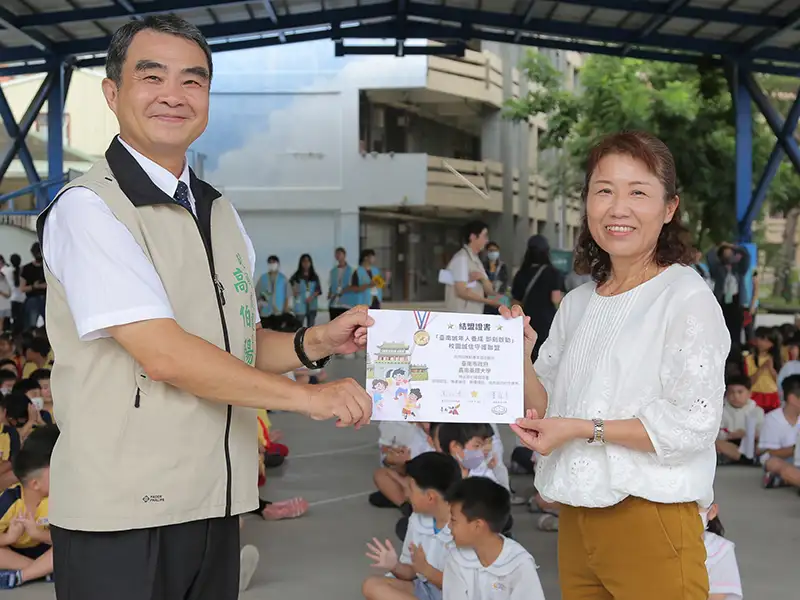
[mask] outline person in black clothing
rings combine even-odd
[[[30,250],[34,260],[22,268],[20,275],[20,290],[26,294],[25,309],[25,329],[32,329],[36,327],[40,316],[44,321],[45,315],[45,301],[47,286],[45,279],[42,258],[42,254],[39,242],[35,242]]]
[[[514,278],[511,292],[514,303],[521,305],[526,315],[530,316],[531,327],[537,332],[538,337],[531,358],[534,362],[542,345],[548,336],[550,328],[564,293],[564,284],[562,274],[551,264],[549,243],[544,236],[535,235],[528,239],[527,250],[520,268]]]
[[[25,305],[24,301],[18,301],[12,300],[11,304],[12,318],[12,332],[15,336],[20,334],[24,330],[25,322]],[[9,261],[13,269],[10,284],[15,288],[20,288],[21,282],[21,258],[19,254],[11,254]]]

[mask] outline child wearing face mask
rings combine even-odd
[[[17,382],[12,391],[18,393],[23,393],[28,397],[33,407],[40,415],[43,424],[53,424],[52,415],[46,408],[46,405],[40,385],[41,385],[37,380],[29,378]],[[35,420],[38,424],[39,419]]]
[[[21,446],[21,441],[19,433],[15,427],[9,423],[7,416],[6,405],[7,396],[0,396],[0,489],[4,489],[18,482],[12,470],[12,461],[20,450]]]
[[[710,508],[699,510],[704,527],[704,541],[707,553],[706,563],[709,579],[709,600],[742,600],[743,596],[740,575],[734,549],[735,545],[730,541],[724,538],[724,529],[718,517],[718,506],[714,503]]]
[[[438,428],[438,442],[442,452],[451,455],[459,462],[464,477],[485,477],[499,484],[508,489],[508,477],[507,470],[502,462],[502,455],[498,457],[495,448],[496,443],[502,453],[502,445],[492,425],[484,423],[445,423]],[[509,519],[503,531],[504,535],[509,536],[514,519],[509,515]],[[499,480],[497,470],[505,474],[505,482]],[[498,465],[502,465],[502,470],[498,469]]]
[[[0,395],[4,396],[10,393],[17,381],[16,375],[8,370],[4,369],[0,369]]]

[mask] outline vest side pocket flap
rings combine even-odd
[[[146,396],[151,392],[153,381],[145,372],[141,366],[137,364],[135,367],[135,381],[137,388],[137,408],[141,400],[141,396]]]

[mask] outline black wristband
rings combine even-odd
[[[321,369],[330,361],[330,356],[321,359],[317,361],[311,361],[307,355],[304,348],[304,340],[308,327],[301,327],[296,333],[294,339],[294,347],[296,355],[303,365],[305,367],[310,370]]]

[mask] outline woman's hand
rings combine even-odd
[[[499,314],[505,318],[510,319],[521,317],[523,318],[524,345],[526,356],[530,356],[536,343],[538,338],[537,334],[530,325],[530,317],[525,315],[521,306],[514,304],[511,308],[501,305],[499,308]]]
[[[539,419],[536,411],[530,410],[526,412],[526,418],[518,419],[516,423],[510,426],[526,447],[542,455],[546,456],[573,439],[585,438],[587,442],[591,435],[586,433],[587,427],[591,428],[591,422],[579,419],[558,418],[560,417]]]

